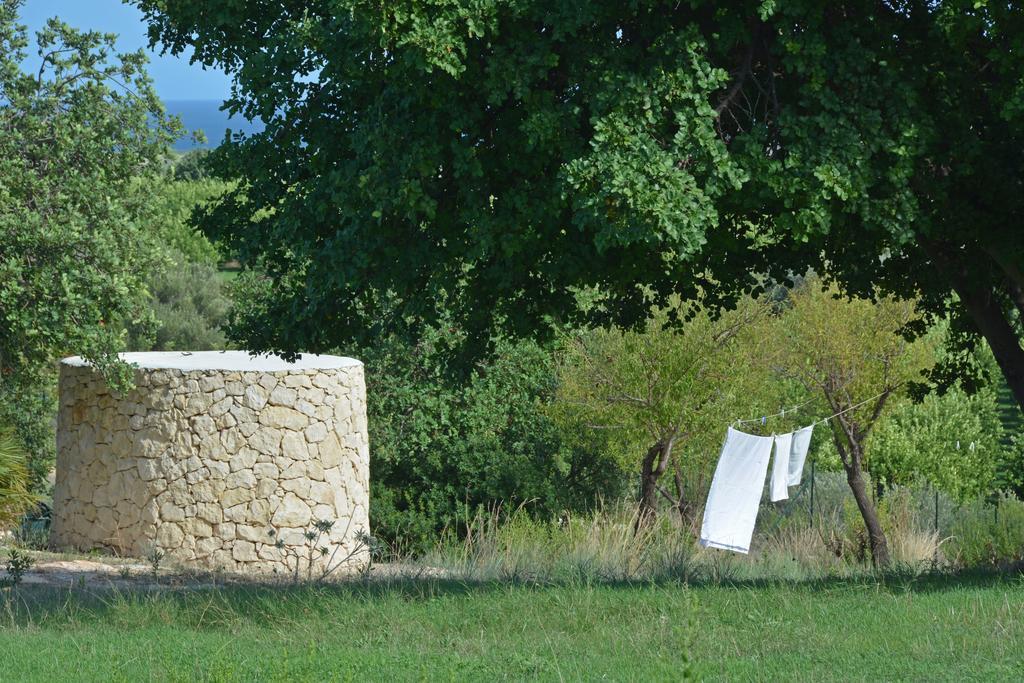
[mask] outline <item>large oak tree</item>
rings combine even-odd
[[[578,318],[577,291],[597,287],[609,298],[587,314],[625,324],[641,321],[647,310],[639,284],[660,298],[703,291],[727,300],[752,283],[747,273],[798,271],[824,261],[853,293],[920,291],[922,305],[934,315],[953,314],[958,330],[987,339],[1018,402],[1024,405],[1024,355],[1019,338],[1024,299],[1024,232],[1021,227],[1024,94],[1024,11],[1018,3],[965,0],[914,1],[610,2],[463,0],[365,3],[352,0],[134,0],[150,20],[150,37],[176,54],[194,46],[196,60],[228,69],[235,83],[228,109],[267,121],[266,131],[221,147],[219,168],[242,181],[203,221],[207,229],[269,275],[274,287],[236,321],[234,333],[255,349],[291,352],[328,348],[353,337],[380,318],[381,291],[399,295],[402,313],[433,319],[441,306],[472,332],[498,324],[517,333],[534,332],[547,318]]]

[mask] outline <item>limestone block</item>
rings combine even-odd
[[[326,424],[322,422],[317,422],[310,425],[305,431],[305,438],[310,443],[318,443],[327,438],[328,432]]]
[[[221,540],[213,537],[201,538],[196,541],[195,551],[197,558],[208,556],[221,548]]]
[[[286,386],[278,385],[271,393],[268,401],[271,405],[278,406],[282,406],[291,408],[295,407],[297,396],[297,391]]]
[[[309,524],[311,517],[311,511],[309,505],[294,493],[290,492],[285,495],[280,506],[274,514],[272,518],[272,524],[276,526],[293,527],[303,527]]]
[[[220,496],[220,502],[226,509],[252,500],[254,495],[252,488],[229,488]]]
[[[167,502],[160,506],[160,517],[163,522],[181,522],[185,520],[184,509],[169,502]]]
[[[260,385],[249,385],[244,392],[244,400],[243,404],[247,407],[257,411],[262,410],[268,400],[270,393]]]
[[[281,452],[284,457],[294,460],[306,460],[308,457],[308,451],[306,442],[302,435],[296,432],[289,431],[284,434],[281,444]]]
[[[251,436],[247,437],[249,446],[259,452],[268,455],[276,455],[281,451],[283,434],[280,430],[273,428],[262,428],[255,431]]]
[[[156,535],[156,539],[159,546],[164,549],[173,549],[179,547],[184,539],[184,533],[179,526],[173,523],[164,523],[159,526]]]
[[[261,411],[259,420],[260,424],[274,428],[282,428],[296,431],[304,429],[308,423],[308,418],[301,413],[291,408],[280,406],[270,406]]]
[[[234,560],[241,562],[254,562],[259,560],[256,554],[255,544],[251,542],[240,540],[236,540],[232,546],[232,556]]]

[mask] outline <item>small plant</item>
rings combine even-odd
[[[9,587],[16,587],[21,583],[24,573],[28,571],[34,563],[34,560],[26,553],[17,549],[10,549],[5,566],[6,576],[0,584]]]
[[[378,545],[376,539],[363,530],[359,530],[354,536],[355,545],[345,553],[342,541],[332,541],[329,536],[335,524],[335,520],[314,519],[309,527],[303,534],[304,544],[287,544],[272,527],[267,534],[274,539],[273,546],[281,551],[285,563],[289,568],[295,582],[300,582],[304,568],[306,581],[321,582],[340,568],[349,564],[358,557],[365,554],[367,570],[374,550]],[[349,527],[341,537],[348,538]]]
[[[155,580],[157,578],[161,565],[161,563],[165,556],[164,552],[158,548],[154,547],[148,554],[145,559],[149,562],[151,574]]]
[[[126,580],[131,577],[131,572],[130,568],[126,565],[122,565],[119,569],[119,574],[121,578]]]

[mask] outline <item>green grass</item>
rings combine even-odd
[[[219,591],[164,591],[154,594],[89,594],[22,588],[14,605],[0,612],[0,677],[4,680],[182,680],[243,681],[276,680],[680,680],[689,656],[697,678],[804,680],[1000,680],[1024,678],[1024,584],[1020,577],[946,576],[900,580],[714,585],[582,585],[537,587],[503,584],[472,585],[429,581],[316,588],[235,587]]]

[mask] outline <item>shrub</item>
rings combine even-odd
[[[29,492],[29,473],[27,465],[27,458],[24,448],[11,429],[0,427],[0,529],[6,528],[17,522],[21,516],[35,501],[36,497]]]
[[[997,464],[1002,457],[1001,430],[997,404],[993,393],[987,389],[970,396],[958,387],[942,395],[930,394],[920,403],[905,403],[899,406],[877,426],[870,438],[868,466],[874,478],[888,486],[899,484],[906,485],[921,477],[961,501],[990,492]]]
[[[222,328],[226,321],[231,305],[218,271],[211,265],[188,261],[182,254],[176,254],[169,266],[153,274],[150,279],[151,313],[155,326],[146,322],[129,325],[129,347],[133,350],[200,350],[223,349],[227,343]]]
[[[187,152],[181,155],[174,164],[173,169],[173,176],[175,180],[182,181],[195,181],[207,179],[210,175],[206,162],[211,150],[199,148]]]
[[[1024,558],[1024,502],[1012,496],[1000,496],[994,505],[986,504],[981,501],[973,501],[959,509],[954,519],[950,544],[951,559],[960,567],[987,566],[1001,568],[1020,568]]]
[[[201,208],[227,190],[229,186],[226,182],[211,179],[187,181],[166,179],[159,185],[145,188],[149,196],[142,219],[149,234],[155,242],[183,256],[186,261],[206,264],[214,266],[222,259],[217,247],[192,225],[191,219],[193,212]]]
[[[615,463],[587,449],[568,445],[543,408],[553,393],[552,354],[533,342],[499,343],[492,358],[475,366],[466,378],[456,375],[450,362],[450,336],[431,329],[420,344],[410,345],[394,337],[360,354],[366,365],[371,457],[371,518],[374,535],[404,551],[420,552],[430,547],[444,528],[465,530],[468,520],[481,508],[522,505],[533,514],[549,519],[563,510],[588,509],[600,495],[613,497],[621,492],[622,473]]]

